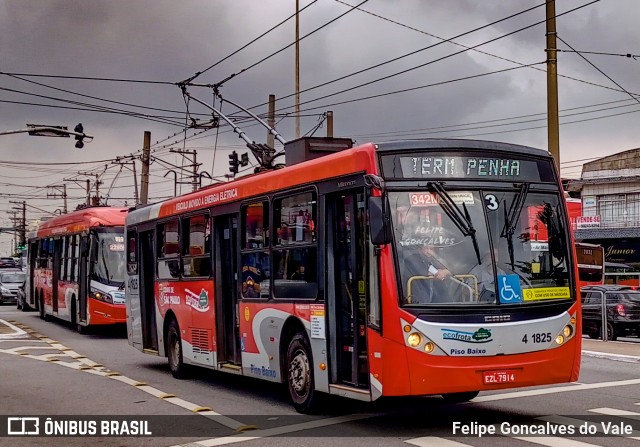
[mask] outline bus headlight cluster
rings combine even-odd
[[[572,318],[569,324],[565,325],[561,332],[556,336],[555,341],[557,345],[561,345],[571,338],[574,335],[575,331],[573,324],[575,324],[575,318]]]
[[[403,334],[405,339],[405,344],[412,348],[429,354],[442,355],[442,351],[438,349],[437,345],[433,342],[425,335],[411,324],[403,320],[401,320]]]

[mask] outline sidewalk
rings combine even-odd
[[[595,340],[584,338],[582,340],[582,349],[583,355],[588,356],[606,358],[610,358],[614,360],[634,362],[640,362],[640,342],[628,342],[610,341],[604,342],[600,340]]]

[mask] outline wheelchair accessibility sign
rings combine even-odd
[[[513,274],[511,275],[498,275],[498,286],[500,303],[506,304],[513,303],[519,303],[523,301],[522,288],[521,290],[520,281],[518,275]]]

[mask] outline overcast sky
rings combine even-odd
[[[151,131],[154,162],[151,167],[151,201],[174,195],[169,163],[180,166],[192,163],[169,150],[196,150],[199,169],[218,177],[227,173],[229,151],[245,152],[244,142],[226,126],[207,130],[183,130],[187,111],[202,124],[211,119],[211,112],[194,101],[186,102],[176,83],[203,72],[192,82],[205,85],[216,84],[235,74],[218,89],[222,97],[264,115],[269,93],[277,97],[277,129],[287,141],[294,139],[295,46],[267,58],[295,41],[295,21],[290,19],[238,53],[227,57],[295,13],[294,0],[0,0],[0,132],[24,128],[29,124],[74,126],[79,122],[94,139],[82,149],[74,148],[74,139],[34,137],[25,133],[0,136],[0,226],[8,225],[12,201],[27,200],[28,221],[62,208],[62,198],[46,198],[57,191],[46,186],[67,184],[70,210],[85,200],[85,180],[100,175],[100,194],[111,205],[133,204],[133,173],[108,160],[141,152],[144,131]],[[314,32],[300,42],[301,134],[312,132],[328,109],[334,112],[334,136],[354,138],[359,143],[407,138],[464,137],[510,142],[547,149],[546,108],[545,24],[545,13],[544,0],[370,0],[318,31],[312,32],[351,9],[341,0],[301,0],[300,36]],[[637,0],[557,0],[558,49],[581,51],[558,54],[561,165],[563,177],[578,177],[582,162],[640,146],[639,103],[630,94],[640,92],[640,60],[619,56],[640,53],[639,9]],[[252,141],[266,143],[266,129],[243,119],[237,123]],[[193,97],[211,104],[213,97],[211,88],[192,86],[187,89]],[[241,119],[245,114],[224,101],[221,112]],[[0,255],[9,253],[12,237],[0,234]],[[327,135],[324,123],[313,135]],[[363,99],[405,89],[410,91]]]

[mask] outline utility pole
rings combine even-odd
[[[146,205],[148,201],[149,173],[150,155],[150,151],[151,131],[145,131],[144,134],[143,147],[142,164],[141,183],[140,202],[142,205]]]
[[[16,252],[18,250],[16,250],[18,235],[17,214],[15,210],[13,211],[7,211],[8,214],[13,215],[10,218],[14,231],[13,230],[14,238],[12,242],[12,254]],[[10,201],[10,203],[14,203],[12,202]]]
[[[271,128],[275,128],[275,95],[270,94],[268,104],[268,114],[267,123]],[[268,132],[267,137],[267,145],[273,149],[275,145],[275,139],[274,135],[270,132]]]
[[[64,201],[63,213],[66,214],[68,211],[67,192],[67,188],[66,184],[62,184],[64,185],[51,185],[46,188],[53,188],[53,189],[58,191],[62,190],[62,195],[59,195],[55,192],[51,194],[47,192],[47,198],[57,198],[62,197]]]
[[[299,0],[296,0],[295,38],[295,111],[296,115],[295,119],[296,133],[296,138],[300,138],[301,134],[300,125],[300,78],[299,67],[300,63],[299,52]]]
[[[560,164],[559,132],[558,97],[557,72],[556,31],[555,6],[555,0],[549,0],[546,4],[546,30],[547,74],[547,104],[548,126],[548,149],[555,161],[559,170]]]
[[[18,246],[24,247],[26,243],[26,201],[21,201],[23,202],[9,200],[9,203],[13,204],[20,205],[19,207],[13,207],[13,223],[15,230],[15,236]],[[17,211],[21,211],[21,216],[19,219],[17,216]]]
[[[176,183],[183,184],[192,184],[192,190],[197,191],[200,178],[198,174],[198,167],[201,165],[197,163],[197,153],[194,149],[193,151],[187,150],[180,150],[170,149],[170,152],[179,154],[186,158],[187,154],[192,156],[192,163],[186,166],[192,168],[192,181],[181,181]],[[177,166],[173,166],[180,169],[181,169],[181,178],[182,176],[182,172],[187,168]]]
[[[100,206],[100,201],[99,186],[102,182],[99,180],[100,174],[87,172],[78,172],[78,175],[89,176],[95,176],[96,180],[95,184],[96,194],[93,200],[91,200],[91,192],[90,194],[91,189],[90,180],[86,179],[87,185],[87,205]]]
[[[333,136],[333,111],[327,111],[326,115],[327,121],[327,137],[332,138]]]
[[[126,168],[131,170],[133,174],[134,198],[134,202],[136,206],[140,203],[139,201],[138,182],[137,178],[135,158],[132,153],[130,157],[116,157],[114,164],[118,164],[122,167],[126,167]],[[131,163],[132,168],[127,167]],[[123,160],[128,159],[128,162]]]

